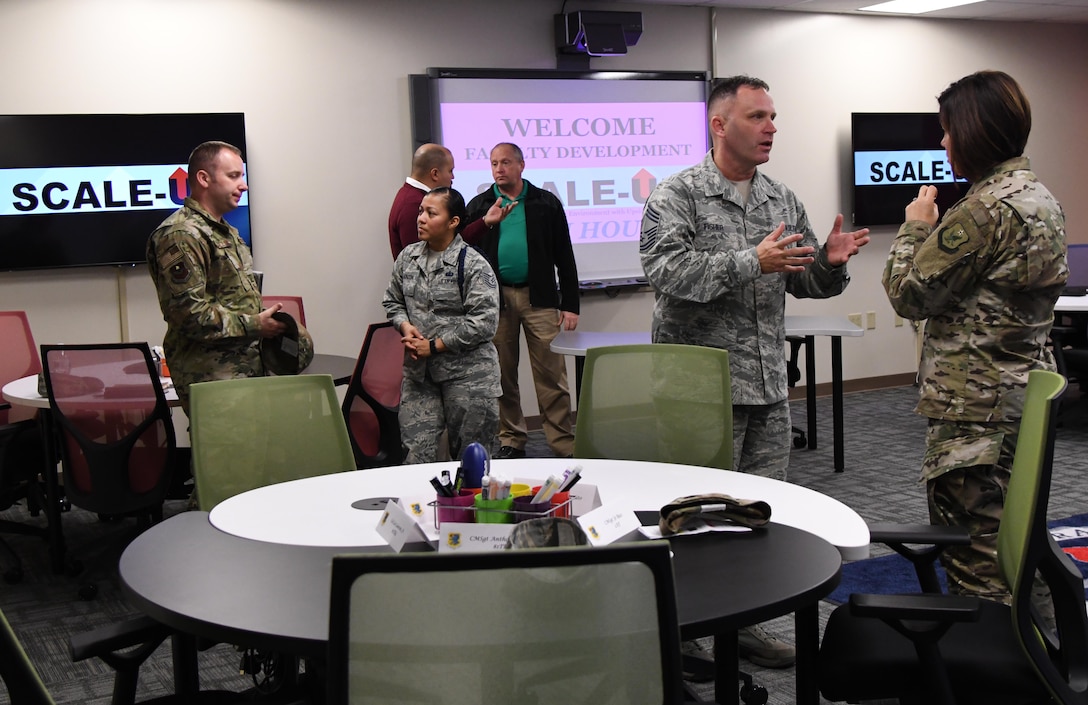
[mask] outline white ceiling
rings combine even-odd
[[[975,19],[1022,22],[1027,21],[1075,23],[1088,23],[1088,0],[987,0],[966,5],[914,16],[923,18],[958,19]],[[726,8],[740,8],[827,13],[861,14],[869,16],[882,14],[869,12],[859,13],[858,8],[875,4],[882,0],[637,0],[648,4],[667,5],[702,6]]]

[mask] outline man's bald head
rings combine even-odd
[[[451,151],[440,144],[428,143],[419,147],[413,156],[411,177],[425,184],[432,189],[440,187],[451,187],[453,180],[454,160]]]

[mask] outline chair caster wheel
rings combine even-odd
[[[765,705],[768,701],[768,691],[763,686],[752,684],[745,684],[740,691],[740,700],[747,705]]]
[[[807,445],[807,439],[805,435],[801,435],[793,438],[793,447],[797,449],[804,449]]]

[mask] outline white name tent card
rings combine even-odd
[[[506,550],[506,544],[515,525],[511,524],[469,523],[447,522],[440,525],[438,541],[438,552],[459,552],[464,553]]]
[[[397,553],[401,552],[406,543],[424,541],[428,540],[422,528],[406,510],[394,501],[389,501],[379,519],[376,531]]]
[[[438,536],[435,519],[435,509],[433,495],[428,496],[410,497],[401,497],[398,502],[404,509],[416,522],[424,533],[428,540],[435,540]]]
[[[592,484],[582,482],[578,482],[570,491],[571,499],[571,511],[574,516],[583,516],[602,506],[602,504],[597,486]]]
[[[613,506],[602,506],[581,516],[577,520],[587,535],[592,545],[597,546],[610,544],[630,533],[639,529],[641,523],[633,510],[612,505]]]

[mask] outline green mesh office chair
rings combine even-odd
[[[2,611],[0,611],[0,678],[6,687],[12,705],[51,705],[55,702],[44,686],[39,674],[30,660]]]
[[[733,464],[732,408],[728,352],[720,349],[697,346],[665,344],[638,344],[587,349],[578,407],[574,453],[575,457],[657,461],[729,469]]]
[[[329,629],[328,704],[339,705],[367,702],[441,702],[450,705],[497,703],[656,705],[681,702],[679,637],[670,551],[665,541],[586,548],[553,548],[461,554],[344,555],[333,558]]]
[[[1046,525],[1058,404],[1067,382],[1060,374],[1033,370],[1029,375],[1025,405],[998,540],[998,566],[1012,590],[1012,607],[976,598],[939,594],[885,595],[852,595],[850,602],[835,609],[828,622],[820,650],[819,674],[821,691],[827,700],[851,702],[897,698],[904,702],[950,703],[1088,703],[1088,617],[1085,610],[1084,585],[1079,571],[1052,538]],[[1038,572],[1050,587],[1057,629],[1052,629],[1032,604],[1033,580]]]
[[[344,420],[335,392],[332,377],[327,374],[235,379],[194,384],[190,389],[191,429],[194,475],[200,510],[208,511],[225,499],[254,488],[295,479],[355,469],[355,461]]]

